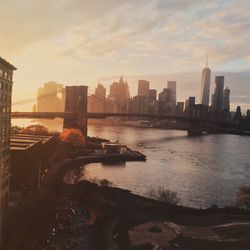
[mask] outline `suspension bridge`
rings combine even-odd
[[[74,127],[80,129],[87,136],[87,119],[105,119],[109,117],[132,117],[154,119],[161,120],[166,119],[184,122],[189,124],[188,129],[188,133],[201,134],[203,129],[204,125],[208,123],[220,126],[233,126],[228,122],[222,121],[213,121],[209,119],[185,114],[180,115],[174,114],[152,114],[138,113],[118,112],[119,108],[119,105],[111,100],[97,94],[90,90],[85,86],[66,86],[66,88],[60,89],[56,92],[49,93],[45,95],[35,98],[27,99],[12,103],[12,107],[15,107],[26,104],[39,101],[40,103],[48,100],[54,97],[60,93],[65,94],[65,112],[12,112],[11,115],[12,119],[16,119],[20,118],[24,119],[28,118],[32,119],[49,119],[62,118],[64,121],[64,127]],[[95,101],[103,105],[108,105],[114,108],[117,112],[103,112],[101,113],[87,112],[87,99],[88,95],[94,97]]]

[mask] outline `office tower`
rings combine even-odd
[[[209,102],[210,88],[210,83],[211,71],[208,67],[208,61],[206,65],[206,66],[202,71],[202,75],[201,88],[201,92],[200,103],[204,105],[209,106]]]
[[[118,111],[121,112],[127,112],[128,107],[128,103],[130,96],[129,87],[127,81],[124,81],[122,76],[119,81],[120,82],[114,82],[110,87],[110,93],[108,97],[108,99],[109,99],[114,102],[118,105]]]
[[[157,90],[153,89],[149,89],[149,102],[151,103],[157,100]]]
[[[148,114],[149,110],[149,98],[146,96],[138,96],[140,95],[133,97],[130,104],[130,111],[131,113]]]
[[[176,81],[168,81],[167,84],[167,88],[170,89],[171,89],[172,93],[172,101],[176,102],[176,85],[177,85]]]
[[[103,85],[99,83],[96,89],[95,88],[94,101],[94,112],[98,113],[102,113],[105,112],[106,104],[107,104],[106,95],[106,89]]]
[[[230,88],[229,90],[227,86],[225,90],[224,88],[224,111],[230,112]]]
[[[212,108],[214,111],[223,111],[224,109],[224,76],[216,76],[215,79],[215,89],[213,97],[213,101]]]
[[[173,108],[173,92],[172,90],[168,88],[164,88],[162,92],[159,93],[159,98],[158,96],[159,102],[159,113],[170,113],[176,111]]]
[[[5,60],[0,57],[0,94],[1,98],[0,101],[1,105],[0,114],[0,127],[1,125],[0,141],[1,145],[0,150],[0,206],[0,246],[1,248],[2,236],[2,227],[3,217],[8,204],[9,190],[10,165],[10,142],[11,120],[11,102],[12,88],[13,80],[12,82],[13,71],[17,69]]]
[[[106,98],[106,89],[100,82],[97,87],[95,89],[95,96],[96,94],[99,98],[100,97]]]
[[[184,110],[184,102],[177,102],[176,109],[176,113],[178,114],[182,114]]]
[[[185,103],[185,112],[189,112],[194,107],[195,103],[195,97],[188,97],[190,98],[186,100]]]
[[[238,119],[238,121],[242,119],[241,107],[239,106],[237,106],[236,111],[234,115],[233,119],[237,121]]]
[[[52,112],[50,111],[58,112],[62,112],[64,111],[65,99],[64,86],[61,84],[56,83],[56,82],[51,81],[46,83],[45,82],[43,86],[39,88],[38,87],[37,96],[37,111],[40,112]]]
[[[139,80],[138,83],[138,96],[147,96],[147,97],[149,96],[149,92],[150,82],[145,80]]]

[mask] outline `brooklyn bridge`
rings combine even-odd
[[[168,113],[166,114],[157,114],[139,113],[117,112],[109,112],[99,113],[87,112],[87,106],[88,86],[66,86],[65,93],[65,112],[11,112],[11,119],[49,119],[62,118],[64,121],[64,128],[76,128],[81,130],[85,136],[87,133],[87,119],[105,119],[109,117],[128,117],[126,118],[134,117],[146,119],[165,120],[172,120],[182,122],[188,124],[187,128],[188,134],[202,134],[203,129],[208,126],[225,127],[231,128],[235,125],[231,122],[226,120],[219,120],[211,119],[198,108],[187,114],[180,114],[182,115]],[[96,96],[97,101],[104,103],[108,100],[101,100],[101,97]],[[30,99],[28,100],[21,101],[17,103],[23,103],[31,101]],[[109,104],[116,105],[109,100],[108,99]],[[52,94],[49,95],[42,98],[49,98]]]

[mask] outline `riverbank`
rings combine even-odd
[[[250,215],[247,211],[235,208],[221,208],[197,209],[163,203],[134,194],[127,190],[108,186],[102,186],[86,181],[73,181],[74,185],[66,184],[63,180],[66,174],[73,170],[77,170],[86,163],[103,161],[103,156],[90,154],[65,160],[52,167],[48,172],[43,182],[43,187],[40,191],[32,193],[24,199],[10,212],[5,224],[8,225],[5,233],[6,237],[4,250],[35,249],[39,250],[58,249],[71,249],[116,250],[155,249],[160,246],[164,249],[207,250],[248,250],[250,245],[249,237],[250,227]]]
[[[7,222],[8,230],[4,233],[10,237],[5,240],[4,250],[36,249],[41,250],[56,249],[61,250],[66,249],[121,250],[152,249],[158,244],[164,244],[162,249],[209,250],[248,250],[250,245],[250,213],[244,210],[233,208],[213,208],[201,210],[163,203],[133,194],[129,191],[107,186],[101,186],[85,181],[74,185],[58,184],[52,187],[48,187],[27,197],[18,207],[13,210]]]

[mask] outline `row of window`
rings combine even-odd
[[[5,78],[7,80],[12,81],[12,73],[9,73],[1,69],[0,70],[0,77]]]
[[[0,88],[2,91],[6,91],[10,93],[11,93],[12,89],[12,85],[4,82],[2,80],[0,87]]]
[[[2,161],[1,166],[1,175],[0,179],[1,177],[2,179],[9,175],[10,173],[10,161],[9,157],[7,158],[6,156],[6,159]]]

